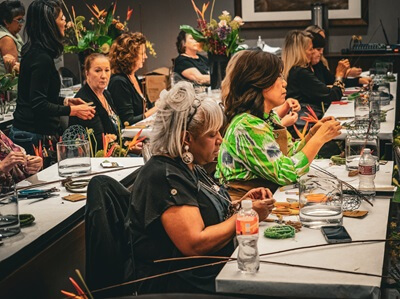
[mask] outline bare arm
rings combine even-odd
[[[186,256],[190,256],[203,255],[215,252],[222,248],[229,243],[235,234],[235,227],[236,215],[234,215],[227,220],[218,224],[206,227],[201,216],[199,209],[193,206],[173,206],[168,209],[162,214],[161,219],[162,224],[168,235],[180,252]]]
[[[12,67],[18,62],[18,51],[15,42],[8,36],[6,36],[1,39],[0,40],[0,52],[2,56],[6,66],[10,66],[6,68],[8,69],[6,70],[11,71]]]
[[[185,78],[200,84],[210,84],[210,75],[205,75],[201,74],[199,70],[196,68],[189,68],[183,71],[182,70],[182,74]]]

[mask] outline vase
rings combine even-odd
[[[230,58],[230,56],[222,55],[217,55],[209,52],[208,54],[208,58],[210,69],[211,89],[220,89],[221,87],[221,83],[225,76],[226,72],[226,68]]]

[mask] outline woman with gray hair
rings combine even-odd
[[[158,259],[187,256],[229,256],[233,253],[236,215],[229,196],[223,187],[217,185],[201,166],[214,160],[217,156],[222,139],[219,130],[223,122],[223,114],[218,104],[213,100],[196,96],[192,85],[187,82],[179,82],[169,92],[162,95],[159,101],[157,114],[151,138],[151,151],[153,155],[140,172],[134,184],[126,223],[129,227],[135,259],[136,278],[146,277],[178,269],[213,262],[207,259],[190,259],[178,262],[153,264],[153,261]],[[215,292],[215,278],[223,265],[218,265],[173,274],[141,282],[138,287],[139,293],[180,292]],[[264,220],[272,210],[274,201],[271,192],[265,188],[257,188],[249,191],[243,198],[251,198],[256,202],[255,209],[258,213],[260,221]]]

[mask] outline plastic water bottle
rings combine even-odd
[[[359,162],[359,191],[366,196],[373,199],[375,195],[375,186],[374,181],[376,174],[376,159],[372,156],[369,148],[365,148]]]
[[[248,273],[254,273],[258,271],[260,262],[259,259],[258,247],[257,247],[259,227],[259,220],[257,212],[252,209],[252,200],[244,200],[240,203],[242,207],[237,216],[236,224],[236,228],[237,238],[239,245],[237,260],[238,264],[238,268],[243,272]]]
[[[261,49],[262,50],[263,50],[264,44],[264,43],[261,38],[261,36],[258,36],[257,45],[257,47]]]

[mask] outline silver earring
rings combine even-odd
[[[186,164],[188,165],[189,164],[193,163],[194,159],[193,155],[190,151],[189,153],[189,146],[187,145],[184,146],[185,151],[182,155],[182,161]]]

